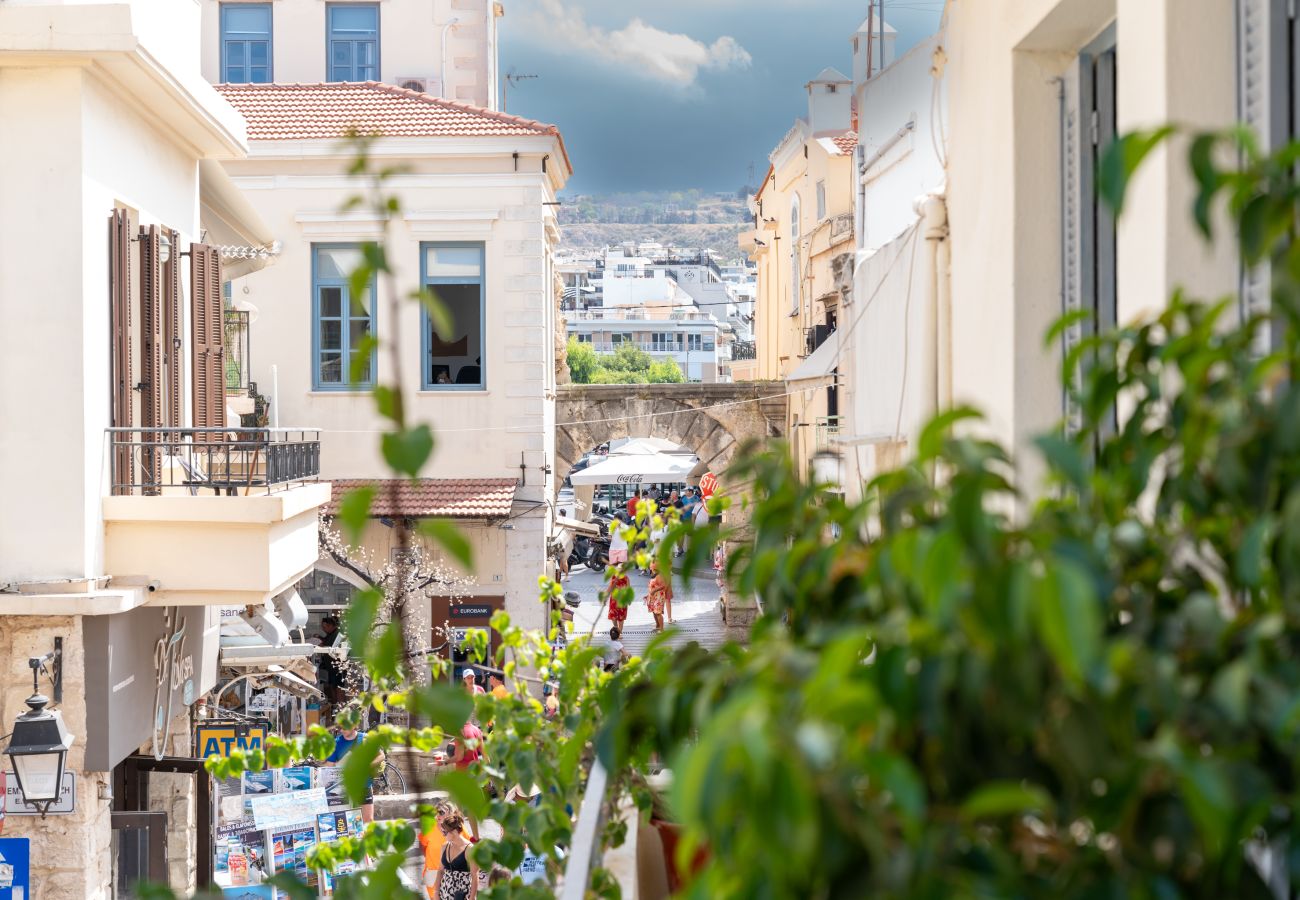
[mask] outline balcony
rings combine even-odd
[[[750,360],[756,360],[756,343],[752,341],[738,341],[732,345],[732,358],[735,361]]]
[[[669,311],[659,307],[649,309],[634,306],[622,307],[593,307],[566,315],[568,321],[646,321],[661,322],[670,321],[679,322],[683,321],[713,323],[717,320],[712,314],[687,306]]]
[[[815,446],[817,451],[829,450],[840,433],[841,429],[841,417],[837,416],[817,417],[815,424]]]
[[[330,499],[330,485],[317,482],[320,470],[319,433],[300,429],[111,429],[107,430],[111,477],[107,496],[103,498],[105,568],[113,577],[143,579],[156,585],[150,602],[168,605],[258,605],[296,582],[314,567],[318,556],[318,509]]]

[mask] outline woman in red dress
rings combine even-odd
[[[621,630],[628,614],[628,607],[620,603],[620,590],[630,588],[630,582],[628,576],[620,569],[614,569],[611,576],[607,590],[608,602],[608,619]]]

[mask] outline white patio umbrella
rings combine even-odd
[[[696,457],[658,453],[611,455],[569,476],[573,485],[634,484],[671,483],[683,482],[697,464]]]

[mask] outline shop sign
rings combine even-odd
[[[225,720],[210,720],[195,726],[195,744],[196,754],[199,758],[206,759],[212,757],[228,758],[233,751],[247,752],[254,749],[263,750],[268,732],[269,723],[252,724]]]
[[[450,607],[449,614],[451,618],[479,618],[490,617],[494,611],[494,607],[490,604],[460,603],[459,604],[453,603]]]
[[[0,838],[0,900],[28,900],[30,893],[30,838]]]
[[[7,815],[42,815],[42,811],[37,806],[24,803],[17,779],[10,771],[4,779],[5,789],[5,811]],[[75,773],[64,771],[60,797],[50,807],[47,814],[69,814],[75,811]]]

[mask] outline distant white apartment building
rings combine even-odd
[[[735,329],[731,320],[740,316],[733,293],[721,279],[720,268],[707,252],[666,249],[654,243],[607,249],[602,255],[572,254],[557,262],[557,271],[564,283],[567,331],[580,342],[589,344],[599,353],[615,353],[621,343],[632,343],[658,359],[673,357],[690,381],[714,382],[731,380],[728,366]]]

